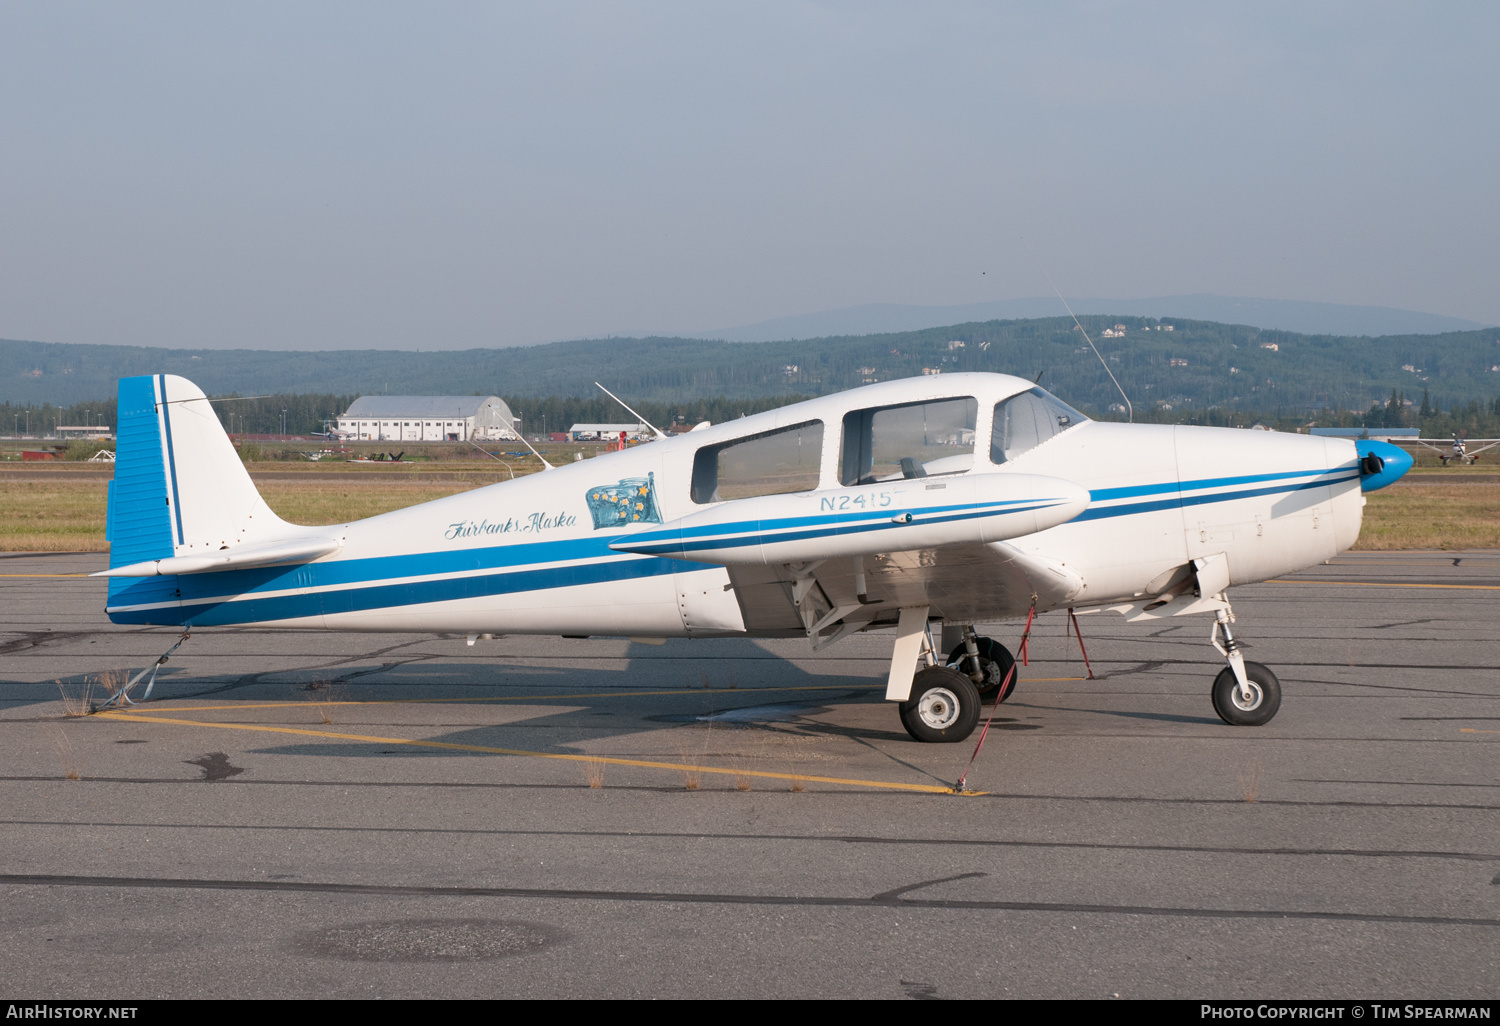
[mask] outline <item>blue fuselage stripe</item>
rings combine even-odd
[[[185,602],[179,607],[125,611],[110,614],[115,623],[191,623],[197,627],[241,624],[357,612],[645,578],[706,569],[702,564],[656,558],[618,557],[608,561],[553,568],[411,582],[388,583],[368,587],[288,595],[276,595],[217,602]]]
[[[1208,504],[1322,487],[1359,478],[1358,470],[1352,470],[1340,476],[1325,476],[1336,474],[1344,468],[1337,468],[1328,471],[1310,472],[1325,475],[1315,480],[1294,485],[1278,484],[1255,489],[1215,492],[1197,495],[1173,495],[1169,498],[1110,506],[1092,506],[1074,519],[1074,522],[1094,520],[1181,507]],[[1307,476],[1303,473],[1296,475],[1260,475],[1244,478],[1217,479],[1233,483],[1246,483],[1293,476]],[[1130,491],[1136,494],[1152,494],[1146,490],[1116,489],[1090,493],[1096,501],[1110,492]],[[1186,482],[1181,488],[1208,487],[1204,483]],[[1164,490],[1172,486],[1154,486]]]

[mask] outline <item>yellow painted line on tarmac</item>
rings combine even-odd
[[[1488,734],[1500,734],[1500,730],[1489,730],[1470,728],[1459,728],[1459,732],[1465,733]]]
[[[361,706],[375,706],[395,704],[456,704],[467,703],[549,701],[628,697],[647,697],[709,694],[719,696],[757,693],[860,690],[883,691],[885,684],[741,688],[697,688],[662,690],[593,692],[585,693],[449,698],[347,700],[323,700],[313,697],[293,702],[257,703],[244,704],[230,703],[202,706],[138,706],[133,710],[139,714],[154,714],[158,709],[162,712],[214,711],[289,708]],[[1028,683],[1084,681],[1083,677],[1027,678]],[[358,686],[352,683],[337,686],[343,687]]]
[[[103,719],[273,733],[380,744],[395,744],[438,749],[634,767],[720,775],[822,783],[932,794],[953,794],[953,789],[949,786],[905,783],[738,769],[730,769],[701,765],[625,759],[591,755],[552,753],[463,744],[361,735],[266,725],[217,723],[110,711],[95,714]]]
[[[1300,584],[1313,584],[1345,586],[1434,589],[1476,590],[1500,591],[1500,585],[1431,584],[1427,583],[1402,583],[1292,579],[1269,579],[1261,583]]]
[[[1462,560],[1461,565],[1455,566],[1451,558],[1428,562],[1414,562],[1386,561],[1374,559],[1366,560],[1333,560],[1327,565],[1340,566],[1384,567],[1391,566],[1414,567],[1436,567],[1452,569],[1485,568],[1500,567],[1500,563],[1490,562],[1485,563],[1471,562],[1466,557],[1453,557]]]
[[[667,690],[624,691],[539,695],[444,698],[352,700],[322,701],[315,697],[293,702],[242,704],[227,704],[203,706],[163,707],[163,712],[209,711],[290,708],[306,708],[313,705],[330,706],[372,706],[394,704],[445,704],[499,702],[514,702],[632,697],[668,696],[698,694],[726,695],[755,693],[848,690],[884,690],[883,685],[842,685],[716,689],[694,688]],[[151,713],[153,709],[141,708],[136,712]],[[336,685],[340,687],[356,686],[351,683]]]

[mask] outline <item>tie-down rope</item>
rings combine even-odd
[[[964,794],[967,775],[971,771],[977,757],[984,744],[992,722],[1009,685],[1016,672],[1016,662],[1012,659],[1012,665],[995,693],[996,697],[970,760],[962,774],[954,785],[955,792]],[[1035,619],[1037,596],[1033,593],[1026,623],[1018,649],[1024,660],[1031,630]]]

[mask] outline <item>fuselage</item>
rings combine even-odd
[[[1233,585],[1262,580],[1318,563],[1351,546],[1359,533],[1363,503],[1356,447],[1348,440],[1259,431],[1096,422],[1078,418],[996,463],[997,406],[1025,392],[1040,393],[1028,381],[1000,374],[954,374],[865,386],[322,531],[342,542],[338,552],[308,563],[152,578],[112,587],[108,615],[117,623],[245,625],[341,630],[673,636],[786,633],[759,629],[747,612],[744,578],[723,565],[611,548],[612,543],[742,499],[701,491],[703,455],[753,436],[794,437],[804,448],[781,505],[805,503],[809,537],[826,528],[831,538],[859,516],[881,527],[942,512],[948,483],[982,476],[989,491],[1004,490],[1005,477],[1057,479],[1087,492],[1072,520],[992,543],[976,534],[976,552],[991,543],[1064,568],[1077,579],[1057,604],[1085,607],[1140,599],[1193,559],[1224,554]],[[851,470],[851,434],[860,411],[968,399],[972,426],[949,431],[942,441],[959,454],[873,480]],[[1017,615],[1010,604],[945,610],[943,596],[933,596],[933,609],[972,621]],[[891,529],[890,546],[901,548],[901,533]]]

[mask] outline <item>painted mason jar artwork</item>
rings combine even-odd
[[[621,479],[616,484],[592,487],[587,491],[586,498],[595,529],[618,527],[636,523],[663,523],[655,495],[654,472],[645,477]]]

